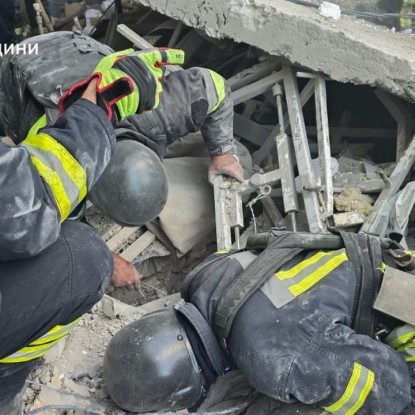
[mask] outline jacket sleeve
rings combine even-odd
[[[100,108],[87,100],[81,99],[65,112],[53,126],[44,128],[35,135],[29,136],[17,147],[8,147],[0,142],[0,181],[2,190],[0,198],[0,261],[29,257],[37,254],[58,239],[60,225],[83,199],[102,173],[112,154],[115,138],[113,128]]]
[[[219,155],[233,150],[233,105],[230,90],[224,78],[213,71],[202,68],[193,68],[185,70],[177,71],[166,76],[162,81],[163,89],[158,108],[154,111],[132,116],[118,126],[124,130],[122,134],[134,139],[135,134],[140,141],[145,141],[144,137],[150,138],[160,146],[162,142],[161,138],[165,139],[167,145],[189,133],[201,131],[211,155]]]

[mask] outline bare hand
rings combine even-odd
[[[97,95],[96,93],[97,79],[93,79],[89,84],[87,88],[81,97],[88,100],[95,104],[97,103]]]
[[[130,290],[133,289],[138,290],[140,286],[140,281],[143,277],[136,269],[132,264],[120,256],[112,252],[114,263],[114,269],[111,281],[112,285],[117,288],[124,287]]]
[[[216,175],[223,174],[230,176],[236,179],[241,182],[244,182],[243,169],[239,162],[238,158],[231,153],[225,153],[221,155],[213,156],[208,172],[208,179],[211,184],[213,184]]]

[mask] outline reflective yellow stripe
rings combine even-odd
[[[386,263],[382,262],[381,265],[381,269],[384,273],[385,271],[387,266]]]
[[[396,350],[406,362],[411,362],[415,361],[415,327],[408,324],[395,328],[386,338],[384,342]]]
[[[69,333],[76,325],[79,322],[80,318],[65,326],[60,325],[56,326],[47,333],[37,340],[33,342],[29,345],[21,349],[9,356],[5,358],[0,360],[0,363],[17,363],[29,361],[41,357],[53,346],[63,337]]]
[[[373,386],[375,378],[375,373],[356,362],[355,361],[352,374],[347,386],[343,394],[339,400],[330,406],[323,408],[329,412],[341,415],[354,415],[364,404]]]
[[[290,279],[294,277],[302,271],[321,260],[323,257],[330,256],[334,255],[337,251],[332,251],[328,252],[319,252],[306,260],[302,261],[292,268],[288,270],[284,271],[278,271],[276,274],[280,280]]]
[[[415,4],[415,0],[403,0],[400,12],[402,14],[406,14],[413,13]],[[400,20],[400,26],[402,29],[406,29],[411,28],[412,24],[412,18],[408,17],[401,17]]]
[[[415,339],[415,327],[411,325],[407,324],[406,325],[400,326],[396,328],[386,337],[385,342],[392,348],[396,349],[414,339]]]
[[[368,371],[366,382],[361,392],[357,401],[356,402],[349,411],[347,411],[345,415],[354,415],[364,404],[373,386],[375,378],[374,372],[370,371]]]
[[[62,223],[65,220],[71,211],[71,202],[67,194],[60,178],[58,174],[47,166],[39,159],[35,156],[31,156],[32,163],[36,168],[40,176],[43,177],[46,182],[49,186],[52,192],[59,210]]]
[[[343,253],[339,255],[334,257],[325,264],[319,268],[314,272],[304,279],[299,283],[288,288],[296,296],[298,296],[306,291],[316,284],[336,268],[342,263],[348,260],[346,253]]]
[[[339,411],[350,399],[358,381],[361,373],[361,366],[355,362],[353,372],[345,391],[341,398],[335,403],[328,407],[324,407],[324,409],[331,413],[335,413]]]
[[[395,349],[399,352],[402,352],[415,347],[415,340],[413,340],[409,342],[405,344],[404,344],[397,348]]]
[[[224,78],[215,72],[211,70],[209,70],[212,80],[214,84],[217,96],[217,102],[213,108],[211,109],[210,113],[214,112],[224,100],[226,95],[225,85],[225,81]]]
[[[51,137],[45,134],[39,134],[27,138],[22,144],[30,152],[33,163],[41,175],[49,185],[57,203],[61,216],[61,221],[65,220],[69,213],[85,198],[87,191],[86,178],[86,171],[70,153],[61,144]]]
[[[62,338],[63,337],[79,322],[80,318],[68,325],[64,326],[57,326],[51,330],[46,334],[37,340],[31,343],[33,345],[38,345],[45,344],[51,341]]]
[[[228,250],[224,250],[216,251],[215,254],[225,254],[229,253],[230,249],[226,249]]]
[[[47,117],[45,113],[44,115],[39,118],[36,122],[30,129],[27,135],[27,138],[35,135],[39,133],[37,132],[42,128],[46,127],[47,123]]]

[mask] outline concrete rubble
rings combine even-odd
[[[394,33],[387,29],[366,24],[346,16],[337,21],[320,16],[317,10],[310,9],[286,0],[232,0],[224,2],[220,0],[197,0],[190,3],[185,0],[141,0],[140,3],[156,11],[202,31],[214,38],[228,38],[257,47],[275,56],[282,57],[293,64],[315,71],[324,73],[334,80],[381,87],[394,94],[409,98],[414,97],[415,55],[413,49],[413,37]]]
[[[51,350],[45,358],[45,363],[32,373],[25,396],[26,411],[50,405],[66,405],[98,409],[109,415],[125,414],[110,401],[103,382],[102,361],[106,345],[114,333],[130,322],[154,310],[174,305],[180,298],[180,286],[185,275],[211,253],[222,249],[243,248],[251,235],[272,229],[298,231],[325,232],[333,230],[361,231],[382,236],[395,233],[409,249],[415,249],[414,217],[404,208],[415,204],[411,182],[415,157],[415,40],[412,34],[396,32],[343,14],[343,5],[348,6],[348,0],[339,1],[340,8],[326,3],[320,9],[305,7],[287,0],[193,0],[141,0],[124,2],[138,13],[134,24],[129,17],[115,29],[108,29],[109,45],[142,48],[158,42],[170,43],[184,48],[189,59],[188,66],[204,64],[226,75],[230,84],[236,112],[234,121],[238,152],[245,170],[246,181],[240,184],[225,177],[217,177],[213,190],[204,176],[209,162],[200,134],[184,137],[178,146],[169,148],[166,164],[174,191],[159,219],[140,228],[124,228],[114,223],[92,207],[88,207],[87,219],[111,249],[133,263],[144,276],[140,290],[109,289],[106,296],[80,323],[70,336]],[[286,405],[262,396],[243,413],[250,415],[265,414],[323,414],[322,410],[302,405]],[[218,54],[220,59],[211,59],[212,54]]]

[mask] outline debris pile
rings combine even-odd
[[[134,16],[111,14],[104,34],[106,43],[117,49],[132,45],[139,49],[151,46],[173,46],[185,49],[188,66],[206,66],[219,72],[228,79],[235,107],[234,132],[246,179],[242,184],[225,177],[217,177],[213,190],[207,181],[208,154],[200,150],[202,141],[200,134],[184,138],[187,144],[180,143],[180,153],[171,148],[165,163],[171,182],[170,198],[165,209],[157,220],[140,228],[124,228],[110,221],[92,207],[88,209],[87,221],[95,227],[110,249],[133,263],[144,276],[139,293],[114,289],[83,320],[64,345],[58,345],[46,359],[46,364],[33,372],[25,397],[26,411],[55,403],[99,408],[109,414],[124,414],[111,404],[102,381],[102,357],[108,340],[120,328],[154,309],[171,305],[179,298],[180,285],[185,275],[213,251],[244,247],[251,234],[273,229],[319,233],[344,230],[385,236],[392,234],[403,246],[415,249],[412,238],[410,213],[415,202],[411,180],[415,154],[415,110],[413,101],[415,57],[410,53],[406,60],[394,55],[388,45],[375,51],[372,32],[365,28],[362,43],[366,47],[358,51],[360,43],[356,41],[353,60],[360,60],[359,53],[377,56],[374,62],[382,68],[373,70],[370,62],[364,68],[352,60],[347,47],[338,50],[339,37],[350,43],[356,23],[342,17],[338,6],[325,2],[320,7],[321,15],[334,19],[329,23],[317,19],[305,25],[316,30],[304,30],[318,39],[330,32],[332,37],[323,54],[317,52],[323,42],[318,42],[305,53],[268,30],[266,44],[257,39],[278,20],[282,21],[299,7],[288,2],[285,9],[264,9],[270,16],[251,26],[248,20],[242,27],[247,33],[232,37],[245,41],[260,27],[260,33],[253,36],[254,46],[215,39],[234,30],[247,6],[237,14],[237,2],[227,10],[228,18],[211,28],[207,20],[188,17],[193,10],[172,9],[174,2],[154,1],[150,8],[139,7]],[[80,9],[75,14],[85,13],[86,26],[82,27],[77,16],[74,24],[85,33],[99,33],[99,20],[112,5],[105,1],[105,7],[100,15]],[[272,409],[284,413],[304,413],[301,408],[280,408],[280,403]],[[161,10],[172,18],[184,13],[183,22],[167,18],[151,9]],[[295,24],[309,16],[303,9],[295,18]],[[380,35],[390,43],[392,33],[383,28]],[[409,50],[407,39],[401,39],[401,51]],[[282,28],[290,39],[294,36],[287,28]],[[198,30],[205,24],[204,29],[212,38]],[[344,84],[338,81],[348,81],[363,85]],[[334,55],[327,58],[327,47]],[[303,42],[301,33],[295,41]],[[263,405],[277,405],[274,401]],[[212,14],[216,2],[212,1]]]

